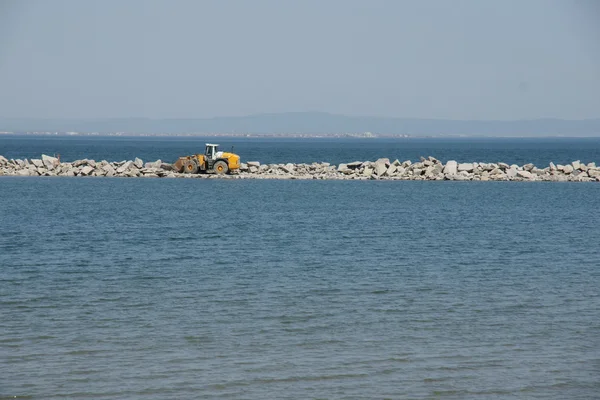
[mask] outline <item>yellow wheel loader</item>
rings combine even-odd
[[[219,151],[218,144],[213,144],[207,143],[205,149],[205,153],[181,157],[176,161],[173,165],[175,171],[189,174],[206,173],[227,174],[240,169],[240,159],[239,155],[229,152]]]

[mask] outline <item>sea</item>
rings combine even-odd
[[[564,182],[327,181],[30,177],[0,177],[0,399],[596,399],[600,398],[600,183]],[[576,161],[600,163],[600,139],[364,139],[27,137],[0,135],[0,154],[8,158],[39,158],[41,154],[60,154],[64,162],[83,158],[113,161],[134,159],[172,161],[180,155],[203,151],[204,142],[215,142],[241,155],[242,161],[255,160],[265,163],[363,161],[386,157],[403,161],[431,155],[441,160],[546,164]]]

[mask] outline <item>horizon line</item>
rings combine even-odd
[[[139,116],[121,117],[8,117],[0,116],[0,120],[66,120],[70,121],[93,120],[148,120],[152,121],[163,120],[204,120],[227,119],[239,119],[257,117],[282,116],[285,115],[324,115],[333,117],[352,118],[369,118],[380,119],[403,120],[426,121],[478,122],[514,122],[537,121],[569,121],[573,122],[584,121],[599,121],[600,117],[574,118],[550,117],[537,117],[514,119],[464,119],[442,118],[410,117],[383,116],[373,115],[351,115],[339,113],[333,113],[325,111],[286,111],[284,112],[268,112],[238,115],[230,115],[206,117],[143,117]]]

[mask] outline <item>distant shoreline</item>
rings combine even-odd
[[[207,118],[14,118],[0,117],[0,132],[54,134],[152,136],[158,135],[179,136],[254,137],[296,137],[300,138],[335,137],[378,137],[393,138],[428,137],[600,137],[600,118],[574,120],[553,118],[543,118],[516,120],[468,120],[365,116],[351,116],[321,112],[284,112],[235,116],[227,116]]]
[[[161,133],[124,133],[120,132],[108,133],[66,132],[13,132],[5,131],[0,133],[0,137],[5,136],[34,137],[59,137],[63,138],[67,137],[80,138],[96,137],[103,138],[116,138],[120,137],[133,138],[207,138],[211,137],[218,138],[247,139],[275,138],[282,139],[378,139],[396,139],[400,140],[413,139],[589,139],[600,138],[600,135],[580,135],[576,136],[568,135],[467,135],[450,134],[430,135],[415,135],[371,134],[367,135],[363,134],[343,134],[335,133],[313,134],[277,134],[267,133],[263,134],[257,133],[233,134],[235,133]]]

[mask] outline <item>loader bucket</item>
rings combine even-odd
[[[183,163],[189,158],[185,157],[180,157],[173,165],[172,163],[173,170],[180,173],[183,172]]]

